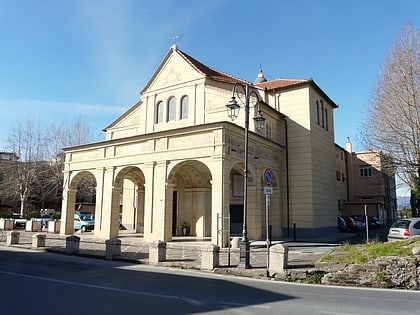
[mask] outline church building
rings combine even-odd
[[[266,209],[269,209],[268,220],[273,239],[288,238],[294,233],[301,239],[337,232],[336,155],[334,137],[334,110],[338,107],[312,79],[284,79],[266,80],[261,68],[255,82],[249,82],[205,65],[173,45],[140,93],[140,100],[104,129],[107,138],[101,142],[65,148],[64,188],[62,210],[61,235],[72,234],[78,183],[86,176],[93,177],[96,184],[95,223],[94,236],[103,239],[118,237],[121,223],[126,229],[143,236],[146,241],[160,240],[171,241],[174,236],[190,235],[199,238],[209,238],[214,245],[227,246],[232,235],[241,235],[244,221],[244,202],[246,206],[246,223],[248,238],[252,240],[265,240],[267,231]],[[240,107],[235,120],[227,105],[234,99]],[[254,117],[263,117],[263,125],[260,129]],[[270,205],[266,207],[266,193],[270,194]]]

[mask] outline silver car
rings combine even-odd
[[[407,219],[400,219],[393,223],[389,230],[388,235],[388,241],[403,240],[407,239],[415,235],[420,235],[420,218],[409,218]]]
[[[79,230],[79,229],[83,232],[90,231],[94,229],[94,227],[95,221],[90,218],[85,219],[83,216],[76,214],[74,216],[74,230]]]

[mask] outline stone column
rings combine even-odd
[[[7,246],[15,245],[19,244],[19,240],[20,232],[12,231],[11,231],[7,233],[7,241],[6,239]]]
[[[37,233],[39,234],[34,234],[32,237],[32,248],[46,247],[45,246],[46,234],[41,234]]]
[[[167,175],[167,160],[157,162],[155,166],[151,163],[146,166],[146,182],[147,182],[145,194],[146,199],[145,204],[145,222],[144,239],[148,241],[160,240],[167,241],[172,241],[172,188],[171,184],[166,185]]]
[[[269,272],[270,276],[274,276],[276,274],[284,274],[285,270],[286,268],[287,270],[288,258],[288,245],[278,244],[271,247],[270,246],[269,261],[270,265],[269,266]]]
[[[144,218],[145,198],[145,192],[144,187],[145,186],[141,185],[137,187],[137,203],[138,207],[136,217],[136,228],[135,232],[138,233],[144,233]]]
[[[163,240],[166,241],[171,241],[172,239],[172,223],[173,219],[172,215],[173,209],[173,195],[175,184],[173,183],[166,183],[164,186],[164,191],[165,201],[163,207],[163,213],[162,213],[164,225],[163,231]],[[159,225],[159,221],[155,221],[154,223],[156,227],[157,226]],[[165,173],[165,179],[166,177],[166,171]]]
[[[212,157],[212,162],[211,169],[212,173],[211,190],[211,242],[221,247],[229,247],[229,237],[228,233],[230,221],[226,218],[229,214],[230,200],[230,169],[226,165],[226,160],[220,156]]]
[[[117,238],[111,238],[113,239],[106,240],[106,259],[112,259],[116,256],[121,256],[121,240]]]
[[[66,237],[66,254],[74,254],[79,252],[80,241],[80,237],[73,235]]]
[[[74,214],[77,189],[73,189],[65,188],[63,192],[63,197],[61,217],[60,235],[68,235],[74,233]]]
[[[119,213],[120,195],[122,190],[121,183],[119,186],[115,181],[115,174],[116,170],[115,167],[101,168],[101,176],[98,175],[98,178],[102,178],[97,182],[97,193],[96,197],[97,203],[95,209],[95,223],[94,236],[103,239],[109,239],[118,237],[119,231]]]
[[[248,184],[248,202],[247,219],[248,239],[265,239],[265,232],[263,228],[263,222],[265,222],[265,196],[262,191],[261,181],[260,179],[263,173],[263,169],[257,167],[256,163],[250,163],[249,171]]]
[[[144,188],[145,186],[144,203],[144,229],[143,231],[145,240],[152,240],[153,227],[154,211],[153,209],[154,205],[154,200],[153,195],[154,191],[153,189],[154,183],[153,185],[154,179],[154,172],[155,162],[145,163],[145,181]]]
[[[149,243],[149,264],[157,264],[166,260],[166,242],[157,240],[159,241],[153,241]]]
[[[208,245],[202,249],[202,259],[201,268],[205,270],[212,270],[217,267],[219,266],[219,259],[220,247],[212,244]]]

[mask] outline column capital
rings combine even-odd
[[[175,183],[171,182],[166,182],[165,184],[167,188],[172,188],[172,189],[176,186]]]
[[[147,167],[145,168],[153,168],[156,164],[156,162],[154,161],[150,161],[152,162],[147,162],[143,164]]]
[[[158,161],[154,162],[156,163],[156,166],[166,166],[171,162],[168,160],[160,160],[162,161]]]

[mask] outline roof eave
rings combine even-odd
[[[119,122],[121,121],[128,115],[136,109],[142,104],[142,101],[140,100],[133,105],[126,111],[101,131],[107,132],[106,131],[109,129],[113,127]]]
[[[285,90],[293,88],[297,88],[302,87],[307,85],[311,85],[319,93],[331,104],[333,108],[338,108],[339,106],[321,89],[315,82],[312,78],[307,80],[303,80],[300,82],[293,83],[285,86],[282,86],[274,88],[266,88],[264,89],[278,91]],[[264,86],[259,86],[262,87]]]

